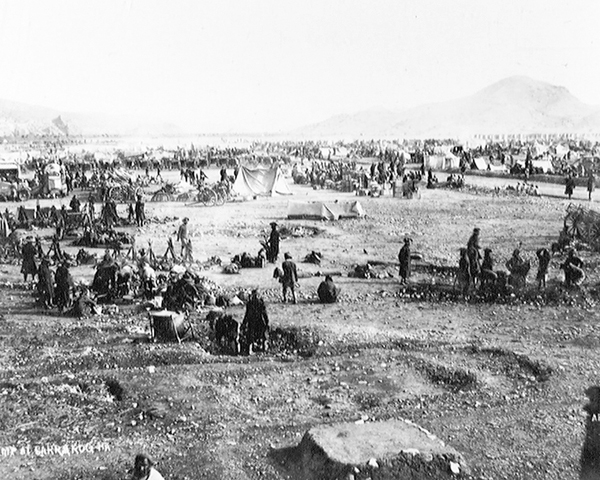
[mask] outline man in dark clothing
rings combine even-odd
[[[399,274],[401,279],[401,283],[406,284],[411,273],[411,253],[410,248],[411,238],[405,238],[403,247],[400,249],[398,257],[399,263]]]
[[[226,166],[223,166],[220,171],[220,181],[223,182],[227,181],[228,179],[227,171],[225,167]]]
[[[54,288],[53,277],[48,258],[42,258],[38,273],[38,280],[37,289],[40,299],[46,308],[50,308],[53,304],[54,292]]]
[[[497,275],[494,271],[494,260],[491,248],[485,248],[483,261],[481,267],[481,287],[490,287],[496,285]]]
[[[277,229],[277,222],[271,222],[271,226],[272,228],[269,239],[267,243],[268,248],[267,251],[267,260],[272,263],[275,263],[277,260],[279,252],[280,236],[279,232]]]
[[[594,172],[590,170],[588,177],[587,184],[588,198],[590,202],[592,199],[592,193],[594,192],[595,188],[595,178],[593,173]]]
[[[538,259],[538,269],[536,277],[538,281],[538,289],[545,288],[548,274],[548,269],[551,258],[551,255],[548,249],[542,248],[537,250],[536,255]]]
[[[284,261],[282,264],[282,269],[283,275],[281,280],[282,284],[283,292],[283,302],[285,303],[287,300],[287,290],[290,289],[292,297],[292,303],[297,304],[295,290],[295,286],[298,280],[297,269],[296,264],[292,261],[292,257],[289,253],[285,253],[284,257]]]
[[[566,259],[560,268],[564,270],[565,276],[565,286],[570,287],[574,285],[578,286],[582,283],[585,278],[585,273],[582,268],[583,266],[583,261],[579,257],[575,255],[575,250],[571,248]]]
[[[27,282],[28,275],[31,275],[33,280],[38,272],[38,268],[36,264],[35,258],[37,251],[36,247],[34,243],[33,237],[29,236],[26,241],[22,248],[22,263],[21,272],[24,277],[24,281]]]
[[[119,218],[116,207],[116,203],[112,199],[108,199],[105,203],[102,212],[102,218],[105,225],[110,228],[119,224]]]
[[[474,228],[473,232],[467,243],[467,254],[469,258],[471,281],[475,284],[476,280],[480,277],[481,271],[481,264],[482,262],[481,249],[479,241],[480,228]]]
[[[73,212],[80,212],[81,204],[78,198],[74,195],[70,203],[70,208],[71,208]]]
[[[570,201],[572,196],[574,192],[575,185],[575,181],[571,173],[570,172],[565,182],[566,184],[565,193],[568,197]]]
[[[332,277],[329,275],[327,275],[324,281],[320,283],[317,292],[321,303],[333,303],[337,302],[339,291],[338,287],[334,285]]]
[[[143,227],[145,220],[145,205],[143,201],[141,193],[137,195],[137,200],[135,205],[135,209],[136,223],[138,227]]]
[[[245,347],[248,354],[252,353],[252,348],[255,343],[259,344],[258,349],[264,351],[267,349],[267,340],[269,328],[269,320],[264,301],[260,296],[257,289],[254,288],[246,305],[246,310],[241,328],[245,335],[246,343]]]
[[[460,250],[459,267],[457,275],[457,282],[461,289],[464,297],[468,296],[471,284],[472,283],[470,263],[468,253],[466,248],[461,248]]]
[[[375,179],[375,177],[377,169],[377,165],[376,163],[372,163],[370,167],[370,179],[373,180]]]
[[[526,284],[526,277],[530,268],[530,262],[525,260],[521,257],[519,249],[514,249],[512,257],[504,264],[510,273],[509,278],[509,284],[518,289],[524,288]]]
[[[97,269],[90,288],[100,296],[105,297],[110,297],[116,290],[117,276],[119,268],[108,251],[107,251],[104,256],[103,260],[97,265]]]
[[[93,201],[92,202],[92,198],[90,195],[87,206],[88,214],[90,218],[90,219],[92,222],[95,218],[95,205]]]
[[[61,312],[71,307],[72,299],[72,292],[74,288],[74,282],[68,267],[68,262],[64,261],[57,267],[55,275],[56,290],[55,291],[55,303]]]
[[[56,225],[56,236],[58,240],[62,240],[64,237],[66,225],[66,213],[65,213],[61,210],[62,211],[56,213],[55,217]]]

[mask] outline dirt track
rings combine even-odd
[[[271,353],[239,358],[220,354],[211,340],[201,312],[193,317],[201,339],[179,345],[145,343],[147,316],[132,305],[119,305],[119,315],[101,315],[83,321],[44,313],[34,306],[32,294],[21,285],[17,266],[2,265],[3,279],[12,285],[0,289],[0,410],[0,447],[31,447],[0,458],[1,478],[22,479],[124,478],[135,453],[143,450],[159,462],[158,468],[165,478],[289,479],[275,450],[296,444],[307,429],[319,423],[405,417],[428,429],[465,455],[475,478],[578,479],[578,461],[584,435],[584,389],[598,381],[599,361],[593,353],[600,343],[597,308],[598,256],[584,251],[588,275],[585,288],[566,303],[547,302],[532,295],[527,303],[515,299],[504,304],[470,303],[449,299],[434,303],[401,293],[395,267],[386,268],[394,277],[366,280],[347,277],[351,265],[369,260],[394,261],[405,234],[414,238],[413,249],[436,265],[456,265],[458,248],[465,244],[474,225],[481,228],[483,245],[493,247],[500,268],[518,243],[532,260],[535,249],[556,240],[568,202],[554,198],[496,197],[438,190],[422,190],[421,200],[359,198],[368,218],[330,223],[285,220],[288,198],[263,199],[211,208],[176,204],[147,204],[148,217],[190,217],[196,258],[203,260],[216,254],[225,260],[244,251],[255,254],[271,220],[283,226],[302,225],[321,229],[318,235],[285,239],[281,249],[292,253],[302,273],[299,305],[280,304],[278,283],[272,279],[272,268],[243,270],[240,275],[225,275],[215,268],[201,273],[229,290],[261,286],[277,340]],[[343,291],[340,304],[316,304],[317,271],[343,271],[336,281]],[[162,255],[178,221],[152,225],[137,232],[138,246],[152,239],[155,252]],[[295,200],[355,200],[354,195],[293,186]],[[90,451],[44,452],[38,446],[87,444]],[[299,262],[312,249],[324,253],[321,268]],[[549,288],[556,289],[561,276],[558,257],[551,262]],[[432,286],[434,276],[418,268],[411,281]],[[91,279],[91,267],[77,267],[75,278]],[[231,311],[239,319],[244,311],[238,306]],[[453,280],[435,277],[435,286]]]

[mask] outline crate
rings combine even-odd
[[[149,311],[150,336],[152,341],[172,342],[177,341],[178,343],[190,337],[194,339],[194,332],[188,317],[185,313],[179,313],[167,310]]]

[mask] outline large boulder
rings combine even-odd
[[[367,479],[378,480],[439,480],[448,478],[459,478],[468,473],[468,468],[461,454],[441,441],[428,431],[407,420],[402,419],[377,422],[335,424],[315,427],[307,431],[295,452],[288,450],[289,469],[295,478],[306,480],[328,479],[333,480]]]

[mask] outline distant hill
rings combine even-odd
[[[515,76],[504,79],[470,96],[452,101],[424,105],[408,109],[371,109],[352,114],[334,116],[322,122],[306,126],[287,133],[290,137],[383,138],[427,138],[468,137],[477,134],[582,133],[600,133],[600,108],[584,104],[563,87],[521,76]],[[68,112],[4,100],[0,100],[0,137],[55,135],[72,135],[93,136],[108,135],[131,136],[175,136],[187,133],[178,126],[167,122],[151,121],[144,117]]]
[[[6,137],[17,136],[31,136],[52,135],[61,136],[66,134],[87,136],[108,135],[138,136],[145,135],[171,135],[180,134],[181,130],[178,126],[165,122],[154,122],[132,116],[124,116],[88,113],[65,112],[50,108],[36,106],[5,100],[0,100],[0,136]]]
[[[572,95],[566,88],[519,76],[504,79],[468,97],[446,102],[425,105],[405,110],[371,110],[348,115],[339,115],[319,123],[296,130],[294,134],[313,137],[324,136],[345,136],[371,138],[393,137],[418,138],[462,137],[477,134],[580,133],[600,133],[600,108],[584,104]]]

